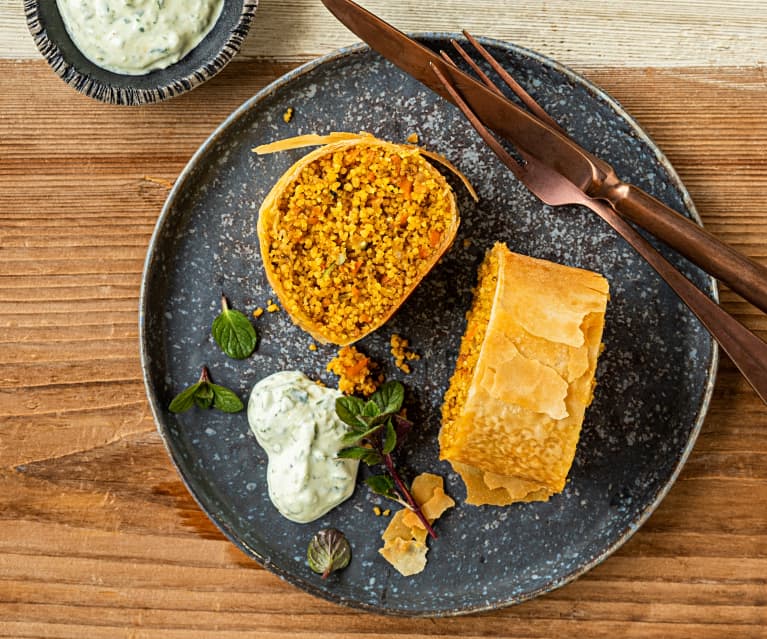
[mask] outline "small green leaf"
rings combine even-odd
[[[361,460],[364,463],[369,466],[374,466],[383,462],[383,458],[377,451],[370,450],[369,454]]]
[[[202,409],[208,409],[212,406],[214,398],[213,388],[212,390],[210,383],[206,381],[199,382],[199,387],[194,397],[195,404]]]
[[[324,580],[331,572],[345,568],[349,564],[351,557],[351,548],[343,533],[335,529],[323,529],[316,533],[310,541],[307,551],[307,562],[311,570],[321,575]]]
[[[369,428],[370,428],[372,422],[375,418],[362,415],[358,415],[357,418],[363,430],[361,431],[363,432]],[[360,427],[355,427],[356,431]]]
[[[389,418],[389,416],[385,414],[381,414],[373,417],[369,417],[365,418],[367,425],[371,428],[375,426],[379,426],[384,424]]]
[[[353,446],[339,450],[337,454],[337,458],[356,459],[361,459],[370,453],[370,449],[363,447],[359,447]]]
[[[225,387],[211,383],[207,368],[203,367],[200,379],[194,384],[183,391],[171,401],[169,408],[170,412],[178,413],[183,412],[195,405],[202,409],[208,409],[212,406],[228,413],[239,412],[244,406],[235,393]]]
[[[382,449],[383,454],[387,455],[391,453],[396,446],[397,440],[397,436],[396,431],[390,418],[386,423],[384,441]]]
[[[170,413],[179,413],[184,412],[193,406],[195,402],[195,396],[202,382],[198,382],[185,389],[172,400],[169,406]]]
[[[369,439],[383,427],[383,424],[379,424],[357,435],[359,440],[365,439]]]
[[[342,445],[347,446],[351,446],[358,443],[362,439],[363,433],[355,431],[350,431],[343,436],[341,440]]]
[[[377,403],[369,399],[363,406],[361,414],[366,417],[375,417],[380,415],[381,411],[380,411]]]
[[[207,397],[195,396],[195,404],[201,409],[206,410],[211,408],[213,401],[213,397]]]
[[[365,482],[373,493],[389,498],[395,496],[395,484],[393,479],[387,475],[373,475],[365,479]]]
[[[374,415],[366,415],[358,415],[357,419],[362,428],[366,430],[384,424],[389,417],[388,415],[382,415],[378,414]],[[356,426],[355,429],[359,431],[359,426]],[[376,411],[378,410],[376,406]]]
[[[257,335],[253,326],[245,315],[239,311],[229,308],[225,297],[222,297],[222,311],[213,322],[211,330],[214,339],[226,355],[235,359],[244,359],[251,355],[257,345]]]
[[[399,381],[389,381],[381,386],[371,397],[371,401],[375,402],[379,409],[379,413],[384,414],[390,414],[398,412],[401,408],[404,400],[404,387]]]
[[[335,406],[337,416],[346,424],[353,427],[360,427],[360,422],[357,417],[361,415],[364,402],[358,398],[351,396],[344,396],[336,399]]]
[[[337,454],[337,458],[348,459],[357,459],[368,465],[375,465],[382,462],[382,457],[374,450],[369,448],[357,446],[341,449]]]
[[[244,407],[243,403],[235,393],[228,388],[215,384],[210,384],[214,395],[213,402],[214,407],[226,413],[235,413],[241,411]]]

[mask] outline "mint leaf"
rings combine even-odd
[[[395,489],[395,482],[389,475],[373,475],[365,479],[366,485],[376,494],[389,498],[396,496]]]
[[[387,475],[370,477],[366,482],[371,490],[405,506],[414,512],[429,535],[436,539],[437,535],[397,471],[392,455],[395,450],[401,446],[413,423],[397,414],[401,409],[404,402],[404,385],[395,381],[389,381],[373,394],[367,402],[359,398],[345,397],[336,400],[336,412],[339,418],[352,428],[344,437],[343,444],[349,446],[340,450],[336,457],[360,460],[371,466],[384,463]]]
[[[389,419],[389,416],[385,414],[381,414],[373,417],[363,418],[366,420],[368,427],[373,428],[371,427],[382,425]]]
[[[214,398],[214,394],[209,382],[205,381],[202,381],[194,397],[195,404],[202,409],[208,409],[212,406]]]
[[[245,315],[239,311],[229,308],[226,298],[222,296],[222,312],[214,319],[211,329],[213,338],[226,355],[235,359],[244,359],[251,355],[257,345],[257,335],[253,326]]]
[[[370,452],[370,449],[363,447],[348,447],[340,450],[337,454],[337,458],[357,459],[361,459]]]
[[[358,422],[363,425],[364,428],[371,429],[380,426],[385,423],[389,416],[385,414],[377,414],[378,408],[373,402],[368,402],[365,407],[367,413],[372,413],[375,411],[376,414],[362,414],[357,416]]]
[[[235,393],[228,388],[215,384],[210,384],[213,392],[213,406],[222,411],[228,413],[235,413],[241,411],[244,407],[243,403]]]
[[[381,412],[376,402],[369,400],[363,405],[361,415],[365,417],[375,417],[379,416]]]
[[[366,439],[370,440],[372,436],[376,433],[382,428],[383,424],[379,424],[361,433],[356,434],[359,441],[360,440]]]
[[[185,389],[172,400],[169,406],[169,410],[174,413],[184,412],[195,405],[202,409],[207,409],[214,407],[228,413],[233,413],[242,410],[244,406],[235,393],[227,388],[211,382],[207,368],[203,367],[200,379],[194,384]]]
[[[386,455],[390,454],[396,446],[397,442],[397,435],[394,427],[391,420],[387,420],[385,428],[386,428],[382,452]]]
[[[399,381],[389,381],[380,387],[371,397],[371,401],[375,402],[379,409],[379,413],[384,414],[390,414],[398,412],[401,408],[404,400],[404,387]]]
[[[193,406],[195,402],[195,396],[202,382],[198,382],[185,389],[172,400],[169,406],[170,413],[179,413],[184,412]]]
[[[344,396],[336,399],[335,406],[337,416],[346,424],[355,428],[359,428],[362,424],[358,418],[362,413],[364,402],[358,398],[351,396]]]
[[[348,432],[342,437],[341,441],[342,445],[347,446],[352,446],[355,444],[359,443],[362,438],[363,433],[355,431],[351,431],[353,432]]]
[[[364,447],[350,447],[340,450],[337,454],[337,458],[356,459],[360,460],[369,465],[375,465],[382,462],[382,457],[375,450]]]
[[[354,430],[345,434],[342,438],[342,444],[347,445],[352,445],[366,439],[370,440],[373,435],[381,429],[383,424],[379,424],[367,430]]]

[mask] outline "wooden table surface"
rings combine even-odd
[[[328,16],[319,2],[264,0],[242,55],[209,84],[163,105],[128,109],[99,104],[70,90],[40,59],[26,31],[20,1],[0,0],[0,467],[0,637],[137,638],[397,636],[402,638],[472,636],[523,637],[767,637],[767,410],[725,357],[722,361],[712,405],[695,450],[669,496],[641,530],[613,556],[578,581],[532,602],[486,614],[455,618],[407,620],[370,615],[311,598],[250,561],[218,532],[189,496],[170,463],[153,424],[139,369],[137,302],[145,249],[168,188],[196,148],[225,116],[256,91],[297,64],[355,39]],[[664,150],[681,175],[710,230],[753,258],[767,261],[767,23],[762,0],[606,3],[589,0],[508,1],[370,0],[364,4],[407,30],[456,30],[461,27],[528,46],[572,66],[620,100]],[[722,304],[761,336],[767,336],[767,319],[725,289]]]

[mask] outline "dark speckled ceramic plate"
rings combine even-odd
[[[177,182],[160,217],[147,258],[141,301],[142,358],[148,393],[159,430],[180,473],[202,508],[230,539],[247,554],[297,586],[338,603],[391,614],[442,615],[478,611],[519,602],[556,588],[590,569],[621,545],[644,521],[665,495],[692,447],[704,417],[715,374],[717,350],[710,336],[652,271],[596,217],[582,209],[545,207],[518,184],[471,130],[457,110],[364,47],[352,47],[306,65],[270,85],[235,112],[197,152]],[[364,130],[397,142],[416,132],[427,147],[443,153],[465,172],[482,197],[476,205],[454,179],[463,218],[454,246],[388,324],[359,345],[385,366],[386,375],[402,379],[408,388],[409,412],[419,424],[402,464],[409,475],[426,470],[441,473],[458,505],[438,521],[439,540],[431,541],[427,570],[409,579],[399,575],[376,553],[386,520],[373,515],[376,499],[361,485],[346,503],[313,524],[297,525],[282,518],[267,499],[266,456],[248,430],[246,415],[194,410],[176,417],[167,411],[168,402],[208,364],[215,381],[236,389],[244,400],[256,381],[278,370],[296,369],[334,384],[323,368],[336,351],[332,346],[309,351],[310,340],[282,311],[254,320],[261,338],[256,354],[243,362],[227,359],[211,340],[209,328],[223,290],[235,307],[248,313],[274,296],[265,279],[256,236],[256,213],[266,192],[302,151],[258,157],[249,150],[258,144],[302,133]],[[602,272],[612,286],[595,399],[590,407],[566,489],[546,503],[520,504],[504,508],[466,506],[463,484],[438,457],[439,409],[455,360],[477,267],[484,253],[497,240],[506,241],[512,250]],[[616,102],[578,76],[543,57],[501,42],[485,41],[491,50],[580,143],[612,163],[620,175],[697,220],[688,195],[668,162]],[[306,545],[315,531],[328,525],[344,530],[353,548],[353,561],[347,569],[322,582],[305,564]],[[422,356],[407,377],[394,368],[386,346],[393,331],[407,337]],[[716,296],[713,280],[675,259],[699,286]],[[423,37],[428,46],[447,47],[445,34]],[[288,106],[296,111],[288,125],[281,117]]]

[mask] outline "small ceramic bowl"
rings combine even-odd
[[[64,25],[55,0],[25,0],[25,13],[28,27],[40,52],[57,74],[76,90],[94,99],[121,105],[139,105],[168,99],[195,88],[221,71],[238,51],[248,31],[259,0],[226,0],[217,23],[202,41],[182,59],[164,69],[156,70],[141,76],[118,74],[99,67],[84,56],[72,41]]]

